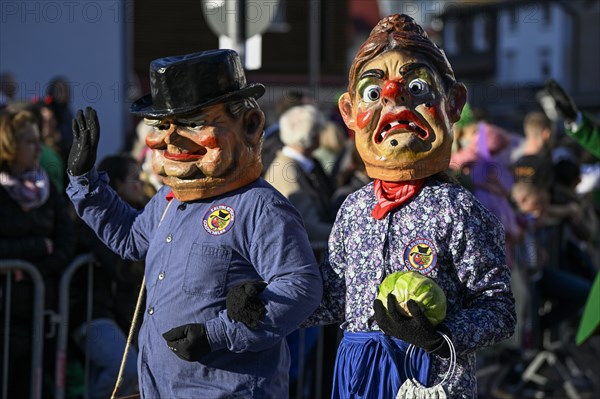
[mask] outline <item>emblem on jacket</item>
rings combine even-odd
[[[225,205],[217,205],[210,208],[203,218],[203,227],[209,234],[217,236],[224,234],[232,228],[235,218],[234,210],[230,207]]]
[[[405,265],[410,269],[418,272],[422,274],[427,274],[435,268],[437,261],[437,255],[435,247],[431,240],[424,238],[417,238],[409,243],[404,252],[404,256]]]

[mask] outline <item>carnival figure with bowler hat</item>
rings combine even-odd
[[[145,281],[146,295],[143,321],[139,334],[139,385],[142,398],[282,398],[288,395],[289,352],[285,339],[318,305],[322,292],[322,280],[300,216],[285,198],[259,176],[262,169],[260,154],[265,117],[256,100],[266,91],[262,84],[247,84],[238,54],[231,50],[212,50],[154,60],[150,65],[150,93],[132,104],[131,111],[154,129],[145,140],[153,153],[153,167],[164,179],[165,185],[140,212],[130,208],[109,187],[106,174],[98,172],[94,166],[100,134],[99,118],[91,107],[78,111],[73,121],[74,142],[68,160],[70,183],[67,191],[78,214],[112,250],[128,260],[146,259]]]

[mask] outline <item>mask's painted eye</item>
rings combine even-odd
[[[164,124],[160,124],[156,126],[159,130],[168,130],[170,128],[170,124],[168,123],[162,123]]]
[[[378,100],[381,96],[381,89],[382,88],[377,85],[368,85],[363,92],[363,101],[368,102],[374,102]]]
[[[409,82],[408,87],[409,92],[413,95],[416,96],[422,96],[427,94],[430,92],[430,88],[429,84],[422,79],[417,78]]]

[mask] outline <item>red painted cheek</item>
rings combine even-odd
[[[215,136],[203,136],[197,143],[201,145],[208,148],[215,148],[219,145]]]
[[[399,86],[398,82],[389,80],[384,83],[381,93],[383,97],[390,98],[395,98],[398,94],[399,90]]]
[[[365,111],[358,111],[357,114],[357,125],[360,129],[364,129],[369,123],[371,120],[373,112],[372,110],[369,110]]]
[[[426,105],[425,110],[425,112],[433,119],[437,120],[440,116],[440,111],[437,104],[432,105],[434,106],[427,107]]]

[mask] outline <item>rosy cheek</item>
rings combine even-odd
[[[437,105],[434,105],[430,107],[425,106],[425,111],[431,118],[436,119],[437,119],[439,115],[439,111]]]
[[[199,145],[209,148],[215,148],[219,145],[215,136],[208,135],[203,137],[198,141]]]
[[[368,125],[372,118],[373,112],[372,110],[368,110],[364,111],[358,111],[357,114],[357,126],[361,129],[363,129]]]

